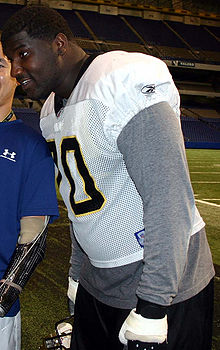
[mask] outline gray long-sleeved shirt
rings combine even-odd
[[[92,266],[76,242],[71,261],[75,260],[76,255],[82,259],[80,281],[83,286],[93,295],[102,302],[115,307],[132,308],[136,306],[137,296],[144,300],[150,301],[162,305],[168,305],[185,300],[195,295],[206,286],[214,274],[212,260],[204,229],[197,233],[191,235],[193,198],[193,192],[191,187],[182,134],[179,123],[168,103],[161,102],[143,110],[130,120],[120,133],[117,141],[118,149],[122,154],[128,173],[132,179],[143,201],[144,214],[143,218],[145,229],[144,260],[123,266],[112,268],[99,268]],[[71,268],[70,275],[75,279],[79,278],[79,270]]]

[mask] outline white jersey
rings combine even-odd
[[[74,231],[76,238],[94,266],[104,268],[124,265],[143,259],[143,244],[142,240],[144,233],[142,200],[133,182],[128,174],[122,155],[117,148],[117,139],[124,126],[136,115],[142,110],[154,104],[164,101],[168,102],[174,111],[177,118],[179,118],[179,95],[166,65],[159,59],[144,54],[115,51],[97,56],[90,65],[82,76],[57,118],[54,111],[54,94],[50,95],[42,109],[40,125],[44,136],[49,143],[59,170],[58,179],[60,192],[68,209],[68,215],[73,224]],[[199,215],[196,223],[197,227],[205,224]],[[103,66],[100,72],[99,66]]]

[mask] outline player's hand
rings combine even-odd
[[[78,282],[74,280],[69,276],[68,279],[69,282],[68,287],[67,295],[69,299],[69,310],[71,315],[74,315],[74,310],[75,302],[78,286],[79,283]]]
[[[145,343],[154,343],[161,344],[165,342],[167,338],[168,327],[167,320],[167,314],[162,318],[158,319],[154,319],[146,318],[136,313],[136,309],[133,309],[128,316],[124,322],[119,333],[119,338],[120,342],[127,346],[127,340],[138,341]]]

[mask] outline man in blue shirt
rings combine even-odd
[[[23,259],[24,250],[28,251],[30,247],[39,235],[44,231],[48,221],[51,222],[58,216],[58,212],[55,187],[54,184],[54,168],[52,159],[46,143],[42,136],[24,124],[21,120],[17,120],[12,110],[12,103],[17,83],[15,78],[10,77],[11,64],[3,53],[1,43],[0,44],[0,183],[1,188],[0,219],[1,223],[0,238],[0,348],[6,350],[19,350],[21,342],[20,311],[19,300],[18,296],[23,287],[19,286],[18,280],[8,279],[13,270],[18,275],[23,264],[24,275],[27,274],[28,264],[31,259],[34,260],[30,255]],[[35,261],[32,266],[31,274],[36,266]]]

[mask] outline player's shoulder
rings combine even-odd
[[[134,52],[116,51],[112,51],[97,56],[90,65],[85,73],[83,81],[86,90],[93,90],[94,86],[100,86],[101,89],[107,89],[108,86],[117,89],[120,84],[124,84],[127,88],[143,81],[163,81],[172,80],[167,65],[161,60],[153,56],[142,53]]]
[[[144,53],[136,52],[131,52],[116,50],[118,51],[110,51],[96,56],[96,57],[93,62],[98,64],[98,63],[102,62],[105,65],[101,67],[104,68],[106,63],[107,67],[109,63],[110,63],[116,66],[121,66],[128,63],[134,63],[143,61],[144,62],[149,62],[147,63],[153,62],[159,64],[164,64],[164,62],[160,59],[156,57]]]
[[[122,69],[126,70],[127,68],[129,69],[134,66],[140,67],[145,64],[145,69],[152,69],[152,66],[160,66],[164,68],[167,66],[163,61],[156,57],[142,53],[137,52],[115,51],[111,51],[97,56],[90,66],[95,68],[100,67],[96,71],[101,74],[104,73],[113,72]]]

